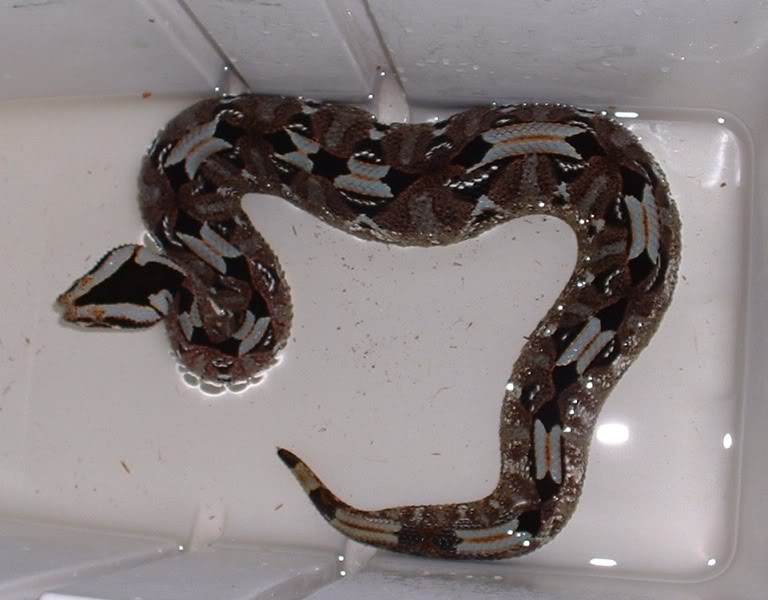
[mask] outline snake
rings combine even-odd
[[[553,539],[573,515],[583,488],[591,439],[601,408],[618,381],[650,341],[672,299],[680,260],[682,225],[663,170],[634,134],[606,113],[560,104],[534,103],[479,106],[430,123],[384,124],[362,108],[295,97],[246,94],[200,100],[169,121],[146,151],[140,168],[138,202],[152,244],[117,246],[57,299],[65,321],[83,326],[138,329],[164,322],[175,359],[189,372],[216,385],[235,385],[250,381],[274,365],[288,341],[293,313],[289,284],[276,256],[240,206],[244,193],[276,194],[328,225],[365,240],[404,246],[441,246],[465,241],[513,219],[535,214],[556,218],[573,228],[577,242],[576,267],[557,299],[526,340],[503,390],[499,432],[501,466],[498,483],[487,497],[467,502],[360,510],[343,501],[292,451],[279,447],[278,454],[322,517],[344,537],[379,548],[420,556],[454,559],[496,559],[523,556]]]

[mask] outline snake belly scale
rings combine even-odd
[[[427,246],[458,243],[512,219],[535,213],[557,217],[574,229],[579,249],[575,270],[555,303],[528,338],[504,388],[500,421],[501,470],[497,487],[485,498],[458,504],[407,506],[363,512],[341,501],[292,451],[278,451],[322,516],[343,535],[366,544],[415,555],[463,559],[508,558],[531,552],[555,537],[573,513],[583,486],[592,431],[606,397],[654,334],[673,295],[680,255],[680,221],[661,168],[630,132],[616,122],[592,111],[559,105],[529,104],[474,108],[432,124],[384,125],[368,112],[352,107],[293,98],[249,94],[201,101],[180,113],[160,132],[144,157],[139,180],[139,202],[145,224],[158,249],[129,245],[117,247],[58,298],[66,320],[86,326],[142,328],[164,320],[177,361],[201,379],[227,385],[245,381],[272,365],[288,339],[292,315],[290,290],[277,258],[241,208],[241,196],[252,191],[277,195],[328,224],[360,238],[398,245]]]

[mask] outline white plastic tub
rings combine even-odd
[[[765,479],[761,458],[768,451],[766,390],[766,234],[766,119],[768,2],[570,2],[363,0],[129,2],[13,0],[0,3],[0,275],[0,598],[202,599],[291,598],[651,598],[664,600],[757,599],[768,595]],[[601,417],[582,502],[570,525],[550,545],[524,559],[494,563],[451,563],[400,557],[348,544],[319,517],[273,452],[277,445],[295,449],[343,497],[360,508],[457,501],[483,496],[496,483],[498,413],[503,384],[526,336],[557,295],[575,263],[575,238],[561,222],[536,218],[510,223],[467,243],[440,249],[401,249],[357,241],[310,218],[275,197],[248,196],[244,207],[280,257],[294,294],[296,322],[282,361],[261,384],[240,395],[206,396],[186,386],[173,366],[162,328],[140,333],[85,332],[62,326],[52,300],[110,247],[142,238],[134,185],[141,154],[159,127],[193,100],[219,91],[243,89],[238,74],[257,92],[297,94],[367,104],[385,120],[423,120],[480,102],[531,100],[572,102],[620,114],[661,163],[680,208],[684,228],[681,279],[672,306],[657,336],[611,396]]]

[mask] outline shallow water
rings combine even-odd
[[[206,396],[186,385],[174,365],[161,327],[142,333],[85,332],[61,325],[52,303],[56,296],[112,246],[141,239],[142,229],[134,194],[140,156],[159,126],[191,101],[152,98],[0,104],[0,196],[5,210],[0,221],[0,307],[0,478],[3,482],[1,513],[202,540],[223,540],[342,549],[344,542],[318,515],[273,452],[277,444],[297,451],[342,498],[362,508],[475,499],[493,489],[498,469],[498,412],[506,380],[524,340],[565,284],[575,261],[575,239],[563,222],[537,217],[510,222],[474,240],[446,248],[402,249],[356,240],[324,225],[275,197],[248,196],[244,207],[281,259],[294,295],[295,329],[280,364],[258,385],[239,395]],[[740,421],[751,184],[751,146],[739,126],[713,113],[655,112],[626,121],[665,169],[683,221],[683,257],[676,297],[656,337],[615,390],[600,417],[598,432],[613,443],[594,442],[583,499],[571,522],[552,544],[514,564],[654,579],[701,578],[727,564],[734,541],[739,483]],[[589,563],[594,558],[616,561],[612,568]]]

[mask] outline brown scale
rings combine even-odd
[[[395,168],[408,173],[419,174],[424,173],[427,165],[432,165],[435,161],[425,158],[433,138],[432,133],[433,127],[426,125],[402,126],[393,126],[388,134],[381,141],[385,163]]]
[[[185,266],[200,305],[208,294],[228,294],[225,301],[240,315],[251,293],[264,296],[275,336],[271,345],[236,359],[236,373],[246,377],[271,365],[288,338],[292,311],[288,286],[276,257],[236,204],[235,197],[250,190],[276,194],[327,223],[359,237],[406,245],[449,244],[473,237],[499,223],[525,215],[544,214],[562,219],[575,231],[578,245],[577,268],[555,303],[528,339],[513,368],[501,407],[500,430],[501,466],[498,486],[486,498],[458,504],[396,507],[366,512],[347,505],[321,483],[305,463],[285,449],[278,452],[325,519],[356,540],[399,552],[449,558],[506,558],[531,552],[553,538],[573,514],[582,489],[593,427],[606,396],[653,335],[672,297],[680,254],[679,219],[660,170],[632,134],[610,119],[563,106],[537,105],[472,109],[434,125],[377,125],[367,112],[351,107],[302,102],[296,98],[248,96],[200,102],[173,119],[160,134],[150,158],[145,160],[140,180],[140,204],[147,227],[165,244],[168,256]],[[174,225],[192,217],[217,223],[222,235],[248,259],[248,277],[233,282],[174,242]],[[237,148],[208,155],[191,182],[161,164],[169,151],[194,127],[212,122],[223,110],[240,112],[222,113],[217,130]],[[560,123],[568,130],[538,126],[531,139],[555,139],[570,155],[541,150],[536,154],[509,156],[473,170],[491,146],[482,136],[488,130],[526,123]],[[363,148],[375,156],[358,160],[391,167],[386,181],[409,181],[393,198],[358,198],[340,193],[333,181],[346,171],[348,158]],[[642,200],[643,186],[650,184],[659,214],[659,261],[649,266],[649,254],[630,262],[631,231],[625,193]],[[171,342],[188,368],[206,378],[216,373],[210,362],[222,356],[218,350],[186,341],[179,325],[179,299],[167,321]],[[601,332],[611,331],[614,339],[578,373],[576,359],[559,365],[564,352],[597,319]],[[548,443],[560,428],[561,455],[552,457],[545,477],[536,475],[535,422],[544,425]],[[322,150],[305,154],[310,168],[288,165],[276,155],[300,152],[287,130],[319,142]],[[525,544],[498,538],[495,529],[511,527]],[[276,275],[276,288],[271,293],[258,269],[260,265]],[[490,540],[491,546],[472,550],[471,535]],[[561,481],[554,481],[553,465],[561,467]],[[251,286],[237,297],[240,284]],[[558,130],[575,132],[559,138]],[[577,348],[579,358],[589,345]],[[486,173],[486,180],[470,183]]]

